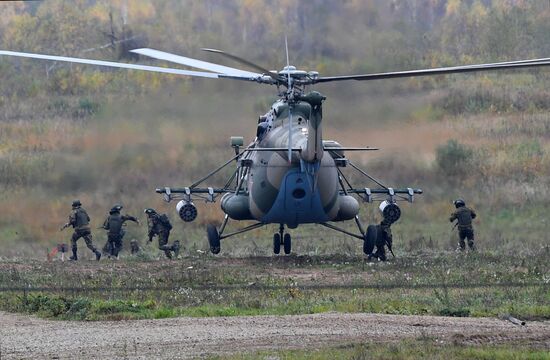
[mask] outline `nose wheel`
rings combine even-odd
[[[283,245],[284,249],[284,253],[288,255],[289,254],[291,253],[291,235],[287,233],[285,235],[284,233]]]
[[[273,237],[273,248],[274,254],[279,254],[281,249],[281,245],[283,245],[283,249],[285,254],[287,255],[291,253],[291,235],[287,233],[284,232],[284,226],[282,223],[279,228],[279,232],[274,234]]]
[[[274,254],[278,254],[280,253],[281,243],[281,237],[279,233],[275,233],[273,236],[273,250]]]
[[[363,247],[363,251],[365,255],[371,255],[373,251],[376,244],[377,236],[377,230],[376,225],[369,225],[367,229],[367,231],[364,237]]]

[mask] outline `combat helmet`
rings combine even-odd
[[[148,215],[156,214],[156,211],[152,208],[147,208],[144,210],[144,214],[145,213]]]
[[[459,199],[456,200],[452,203],[454,204],[456,208],[464,207],[465,206],[465,202],[464,200],[459,198]]]
[[[123,207],[123,206],[119,204],[116,204],[111,208],[110,213],[115,213],[120,212],[120,211]]]
[[[73,208],[76,208],[81,206],[82,205],[80,201],[81,200],[75,199],[77,200],[73,200],[72,205]]]

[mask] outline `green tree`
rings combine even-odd
[[[473,150],[465,145],[461,144],[456,139],[451,139],[445,144],[438,146],[436,150],[436,164],[445,176],[452,177],[466,175],[472,164]]]

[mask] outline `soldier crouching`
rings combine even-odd
[[[148,234],[149,242],[152,242],[153,236],[158,236],[159,249],[164,251],[167,258],[172,259],[172,251],[175,257],[177,257],[179,253],[180,246],[179,241],[175,240],[172,246],[168,245],[169,236],[172,226],[166,214],[158,214],[155,210],[151,208],[144,209],[144,211],[147,216],[148,228]]]
[[[386,250],[386,245],[391,252],[393,239],[391,229],[391,222],[384,218],[376,227],[377,233],[375,245],[376,247],[376,251],[368,256],[369,260],[375,259],[379,259],[381,261],[387,261]]]

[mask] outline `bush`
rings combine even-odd
[[[97,113],[100,107],[100,104],[91,100],[87,98],[83,98],[79,100],[79,104],[73,115],[75,116],[73,117],[80,117],[80,118],[89,116],[93,115]]]
[[[26,311],[33,313],[38,313],[44,316],[49,317],[55,317],[60,315],[66,312],[68,308],[68,302],[64,298],[57,296],[51,296],[39,294],[30,294],[25,298],[23,303]]]
[[[470,315],[470,310],[466,308],[443,308],[438,311],[438,315],[442,316],[457,317],[469,317]]]
[[[446,144],[438,146],[436,150],[436,163],[439,169],[447,176],[457,176],[466,172],[471,164],[473,156],[473,150],[465,145],[459,143],[457,140],[451,139]]]
[[[85,298],[78,298],[71,303],[67,312],[67,316],[68,315],[78,318],[77,319],[83,320],[86,319],[92,302],[89,299]]]

